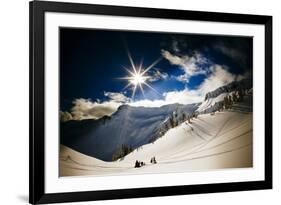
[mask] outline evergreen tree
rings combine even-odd
[[[186,114],[184,113],[182,113],[182,121],[185,121],[186,119]]]
[[[167,122],[165,126],[166,130],[167,130],[171,129],[170,128],[168,123]]]
[[[174,116],[175,120],[176,119],[178,115],[177,112],[178,111],[175,111]]]
[[[233,102],[231,96],[229,94],[228,98],[229,108],[231,109]]]
[[[238,98],[237,100],[237,96],[236,92],[232,94],[233,103],[237,102]]]
[[[174,126],[175,128],[178,124],[177,125],[177,120],[174,120]]]
[[[172,129],[174,126],[174,119],[172,118],[174,118],[172,114],[169,118],[169,122]]]
[[[224,96],[224,101],[223,104],[224,102],[224,107],[225,109],[229,109],[229,100],[227,96],[225,98]]]
[[[242,102],[244,98],[244,93],[242,89],[241,88],[238,92],[238,98],[239,102]]]
[[[191,123],[190,118],[190,116],[187,117],[188,123]]]
[[[127,144],[122,144],[120,149],[114,154],[113,153],[112,160],[114,160],[114,161],[123,157],[127,155],[133,151],[133,149],[129,146],[125,145]]]

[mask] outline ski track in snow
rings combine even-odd
[[[226,168],[239,168],[252,167],[252,113],[226,112],[219,112],[214,115],[206,114],[199,115],[197,119],[193,119],[191,124],[185,122],[174,128],[169,130],[164,136],[152,143],[144,145],[126,156],[122,159],[114,162],[107,162],[90,157],[82,154],[62,145],[60,151],[60,176],[101,175],[116,175],[131,174],[154,173],[181,172],[196,170],[206,170]],[[136,160],[142,161],[147,164],[140,168],[133,168]],[[155,156],[158,164],[151,164],[150,159]]]

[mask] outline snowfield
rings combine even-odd
[[[192,119],[191,124],[185,122],[174,128],[169,130],[165,135],[154,142],[140,147],[129,154],[122,159],[112,162],[106,162],[77,152],[65,146],[61,145],[60,150],[60,176],[103,175],[124,175],[133,174],[156,173],[176,172],[197,171],[228,168],[241,168],[252,167],[253,162],[252,151],[252,113],[234,112],[227,111],[223,112],[216,112],[215,115],[207,114],[200,114],[197,119]],[[136,160],[145,162],[145,166],[138,168],[134,168]],[[149,163],[152,157],[156,157],[156,164]]]

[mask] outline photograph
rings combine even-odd
[[[198,171],[208,171],[224,169],[253,168],[253,38],[249,36],[212,35],[202,34],[135,31],[59,27],[59,176],[98,176],[144,174],[175,173]]]
[[[147,7],[66,2],[30,1],[29,7],[29,204],[39,204],[107,200],[185,195],[272,189],[273,185],[272,101],[273,97],[272,74],[273,16],[262,12],[232,12],[225,8],[219,12],[211,9],[193,10],[189,8],[171,9],[159,6]]]

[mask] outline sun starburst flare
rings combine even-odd
[[[139,66],[136,67],[129,51],[127,51],[128,57],[131,65],[131,69],[124,67],[123,68],[128,72],[129,76],[126,76],[118,79],[127,80],[128,80],[128,84],[126,85],[124,89],[126,89],[130,87],[132,88],[132,98],[133,100],[138,87],[140,89],[143,95],[144,96],[145,96],[144,91],[143,85],[144,85],[152,90],[158,94],[159,94],[148,82],[148,80],[152,78],[152,76],[147,75],[147,72],[157,64],[162,58],[157,59],[157,60],[147,67],[145,69],[143,66],[143,61],[140,62]]]

